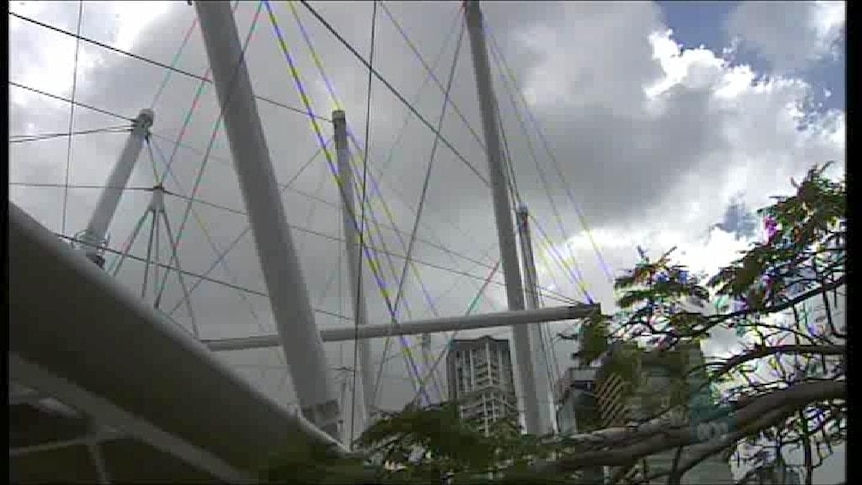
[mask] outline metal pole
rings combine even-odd
[[[141,229],[149,213],[146,209],[137,223],[129,241],[126,247],[116,265],[112,275],[116,277],[123,263],[127,257],[129,252]]]
[[[450,317],[405,322],[394,325],[390,323],[367,325],[358,329],[346,328],[323,329],[320,333],[323,342],[348,341],[358,339],[381,338],[390,336],[411,335],[426,333],[446,332],[456,330],[467,330],[508,326],[521,326],[548,321],[558,321],[585,318],[601,310],[598,304],[580,304],[575,306],[555,307],[532,310],[510,311],[477,315]],[[237,350],[278,346],[279,339],[276,334],[251,337],[210,340],[202,341],[212,350]]]
[[[291,374],[302,414],[331,436],[336,437],[341,414],[328,369],[321,339],[315,323],[299,261],[285,218],[284,210],[257,109],[236,26],[229,2],[194,2],[196,9],[222,113],[236,172],[245,203],[266,283],[279,336]]]
[[[183,273],[177,253],[177,241],[174,237],[166,212],[162,210],[162,216],[168,238],[168,243],[171,250],[171,262],[175,265],[179,282],[184,295],[184,299],[191,322],[193,333],[196,338],[200,337],[199,331],[191,303],[190,294],[183,277]],[[157,297],[155,306],[158,307],[161,296],[161,292]],[[166,268],[165,273],[165,277],[167,277],[168,271]],[[162,291],[164,290],[164,286],[162,286]]]
[[[158,222],[156,213],[150,209],[148,212],[152,217],[152,222],[148,242],[145,265],[145,269],[141,295],[142,300],[146,298],[146,294],[149,272],[151,266],[153,265],[151,259],[151,252],[153,245],[153,239]]]
[[[503,166],[502,148],[497,119],[487,48],[485,42],[481,11],[477,0],[465,0],[466,23],[469,35],[487,155],[494,206],[494,210],[509,310],[514,311],[523,310],[525,306],[515,238],[515,232],[509,200],[507,176]],[[541,433],[534,369],[531,353],[530,334],[528,328],[523,326],[517,326],[512,328],[515,354],[517,359],[524,408],[526,431],[531,434]]]
[[[540,402],[539,407],[540,428],[543,433],[551,433],[555,431],[551,417],[551,380],[546,371],[541,373],[541,369],[548,369],[548,356],[544,341],[541,334],[541,324],[528,325],[531,336],[531,342],[537,345],[533,348],[534,364],[536,371],[536,385]],[[522,260],[525,282],[526,304],[528,311],[540,308],[538,289],[538,283],[532,246],[529,224],[529,214],[526,205],[521,204],[517,210],[518,232],[520,237]]]
[[[106,243],[106,234],[119,202],[121,195],[127,184],[146,138],[154,120],[154,114],[152,110],[142,109],[134,122],[131,134],[126,143],[119,159],[108,179],[87,228],[77,239],[82,241],[86,257],[101,267],[104,267],[104,258],[101,254],[101,249]]]
[[[359,278],[360,272],[359,224],[354,204],[354,193],[353,172],[351,167],[345,113],[338,109],[332,113],[338,170],[338,183],[342,198],[342,214],[344,235],[346,247],[350,285],[353,307],[356,313],[356,325],[361,327],[366,325],[368,321],[365,298]],[[363,401],[365,409],[365,415],[360,418],[364,424],[375,411],[373,372],[370,343],[364,339],[354,343],[358,348],[362,385]]]
[[[153,293],[154,297],[158,295],[159,273],[159,265],[160,257],[159,253],[160,225],[158,221],[160,213],[164,213],[163,201],[163,193],[160,186],[153,191],[153,201],[156,206],[156,209],[153,216],[156,221],[154,227],[155,231],[154,240],[154,260],[155,262],[153,284]],[[158,307],[157,302],[154,306]]]

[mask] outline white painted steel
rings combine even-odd
[[[101,194],[96,207],[86,229],[79,238],[82,242],[83,250],[90,260],[102,267],[103,263],[101,248],[106,242],[107,231],[115,213],[121,197],[137,161],[144,142],[154,121],[154,114],[152,110],[144,109],[139,114],[133,124],[132,131],[125,145],[118,161],[110,175]]]
[[[341,453],[348,453],[338,442],[303,418],[276,404],[222,362],[201,343],[92,263],[80,252],[69,247],[16,206],[10,202],[8,231],[9,251],[9,351],[23,361],[38,367],[118,409],[108,412],[129,414],[240,469],[291,441],[310,439],[334,445]],[[57,396],[27,380],[15,380],[26,387]],[[58,396],[63,401],[77,407],[76,403]]]
[[[464,2],[466,22],[470,41],[489,169],[489,173],[494,205],[494,210],[509,311],[523,310],[525,306],[512,214],[508,192],[509,188],[504,162],[496,107],[485,39],[482,16],[478,0],[468,0]],[[520,397],[522,401],[527,434],[540,434],[540,416],[529,330],[527,326],[516,326],[512,328],[514,348],[520,381]]]
[[[351,166],[345,112],[339,110],[332,113],[340,192],[342,197],[342,218],[348,266],[352,302],[357,326],[364,327],[368,321],[365,295],[360,281],[361,269],[361,256],[359,244],[359,218],[355,208],[354,182],[353,171]],[[370,343],[365,339],[355,342],[358,347],[359,366],[364,409],[362,418],[363,428],[369,417],[375,412],[374,391],[374,373]]]
[[[553,406],[553,398],[551,394],[551,380],[548,374],[549,364],[548,353],[542,337],[540,323],[527,326],[531,335],[532,351],[535,374],[535,383],[539,399],[538,407],[539,425],[542,434],[555,433],[551,410]],[[529,213],[526,205],[520,205],[517,210],[517,222],[521,245],[522,263],[524,271],[526,303],[527,309],[536,309],[540,306],[537,275],[536,271],[529,225]]]
[[[598,305],[579,304],[581,305],[546,308],[513,312],[504,312],[413,321],[396,324],[391,323],[368,325],[357,330],[350,328],[325,329],[320,332],[323,342],[349,341],[355,338],[362,339],[452,331],[457,330],[468,330],[506,326],[521,326],[540,322],[569,320],[585,318],[601,310]],[[224,351],[279,346],[278,335],[264,335],[242,338],[203,340],[210,349]]]
[[[305,283],[286,219],[274,170],[258,113],[235,22],[229,2],[195,2],[196,9],[220,105],[234,164],[264,276],[277,329],[296,393],[304,415],[333,437],[339,436],[340,411],[320,337],[317,330]]]

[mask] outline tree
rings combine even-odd
[[[599,432],[606,439],[596,440],[596,435],[575,437],[583,442],[579,453],[558,460],[559,469],[568,470],[589,464],[628,465],[646,455],[674,448],[691,447],[689,458],[676,464],[676,470],[659,471],[678,483],[681,475],[707,457],[720,452],[731,452],[737,460],[755,467],[767,466],[789,448],[800,447],[805,458],[802,466],[806,483],[811,483],[812,473],[834,446],[846,439],[845,329],[834,312],[845,283],[845,226],[846,200],[844,184],[828,180],[823,174],[827,166],[812,168],[791,197],[779,197],[774,204],[759,211],[766,221],[768,240],[753,245],[741,257],[709,279],[690,275],[684,267],[672,263],[670,251],[653,262],[646,258],[616,281],[622,312],[587,323],[594,328],[584,353],[595,356],[605,351],[608,344],[596,335],[619,341],[641,340],[665,350],[699,341],[719,331],[735,331],[743,346],[733,355],[690,370],[690,374],[707,371],[699,396],[709,395],[709,388],[721,388],[719,403],[707,398],[711,412],[691,412],[689,423],[673,423],[671,409],[666,409],[652,420],[627,428]],[[689,302],[713,298],[725,301],[712,316],[686,307]],[[822,305],[822,326],[806,322],[801,307],[815,300]],[[717,424],[727,432],[704,440],[692,427]],[[770,375],[763,371],[766,365],[775,370]]]
[[[687,387],[653,409],[651,415],[632,423],[571,436],[539,437],[519,434],[512,424],[496,426],[487,437],[469,423],[460,423],[453,403],[422,409],[410,406],[400,413],[382,416],[358,441],[368,461],[376,465],[375,482],[469,483],[514,481],[576,481],[580,471],[597,466],[621,467],[612,478],[613,483],[631,479],[623,472],[651,454],[676,449],[671,470],[654,470],[636,478],[642,483],[666,476],[669,484],[682,483],[685,472],[715,453],[730,456],[758,471],[784,463],[784,450],[801,448],[804,462],[797,465],[809,485],[814,471],[838,444],[846,442],[846,327],[835,308],[843,306],[846,196],[843,182],[830,181],[823,174],[828,165],[811,169],[791,197],[778,197],[773,205],[760,210],[769,235],[711,278],[690,274],[685,267],[673,263],[671,250],[653,261],[646,257],[616,280],[621,311],[614,315],[599,315],[584,322],[580,355],[587,361],[609,355],[608,368],[628,382],[633,393],[640,385],[642,349],[651,349],[667,367],[686,374]],[[674,350],[699,344],[704,338],[723,332],[734,332],[741,345],[731,356],[696,365],[672,357]],[[693,302],[716,301],[715,313],[692,309]],[[813,323],[806,307],[816,302],[822,309]],[[326,457],[328,468],[339,462]]]

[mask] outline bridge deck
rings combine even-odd
[[[245,481],[265,456],[288,442],[303,439],[332,440],[302,418],[275,404],[221,362],[202,344],[178,328],[36,222],[10,202],[9,223],[10,379],[38,393],[54,397],[96,420],[94,426],[110,426],[131,439],[127,452],[138,444],[166,453],[206,474],[224,481]]]

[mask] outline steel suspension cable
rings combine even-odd
[[[475,309],[479,301],[483,296],[494,275],[498,271],[500,264],[499,260],[494,266],[488,275],[477,293],[471,301],[465,313],[465,317],[471,315]],[[446,352],[441,352],[438,356],[433,365],[426,376],[423,381],[428,379],[436,369],[439,364],[442,360]],[[449,348],[459,332],[458,329],[452,332],[444,349]],[[415,396],[411,402],[415,402],[418,396]]]
[[[432,78],[433,72],[437,67],[441,60],[452,39],[457,28],[463,29],[464,25],[461,21],[460,12],[454,16],[453,21],[445,40],[435,57],[430,70],[425,76],[422,82],[411,99],[412,104],[417,104],[423,91]],[[391,163],[396,149],[400,144],[402,140],[410,121],[414,118],[413,112],[408,110],[405,114],[392,146],[386,158],[381,164],[379,172],[384,174]]]
[[[151,191],[152,187],[128,187],[100,185],[69,185],[54,183],[9,182],[8,186],[15,186],[41,188],[64,188],[68,187],[70,189],[97,189],[101,190],[108,189],[113,189],[127,191]]]
[[[204,274],[206,276],[210,274],[239,242],[252,228],[248,223],[246,226],[218,256]],[[300,169],[288,183],[285,187],[289,187],[303,172],[310,164],[323,151],[319,148]],[[194,197],[188,197],[189,201],[194,200],[195,203],[199,203],[232,212],[242,215],[247,216],[245,212],[239,211],[198,199]],[[156,153],[161,157],[163,163],[166,163],[164,155],[155,143],[154,145]],[[196,288],[203,282],[199,279],[190,289],[189,294],[193,293]],[[172,314],[184,301],[179,301],[176,305],[168,314]],[[286,190],[283,186],[282,191]]]
[[[72,155],[72,135],[74,122],[75,106],[74,102],[77,91],[77,85],[78,65],[80,46],[80,41],[76,41],[74,54],[71,98],[73,102],[70,106],[70,110],[68,128],[69,136],[68,134],[65,174],[65,186],[69,185],[70,168]],[[61,232],[65,234],[66,230],[67,209],[68,199],[68,186],[64,191],[61,228]],[[76,29],[78,34],[80,34],[83,16],[83,0],[79,0],[77,25]]]
[[[381,238],[382,251],[385,255],[394,279],[398,281],[398,274],[391,257],[392,253],[389,252],[372,206],[368,205],[372,215],[371,219]],[[416,275],[421,290],[430,309],[435,316],[439,316],[434,301],[426,287],[416,266],[411,261],[410,266]],[[402,335],[398,337],[402,348],[402,354],[411,360],[413,359],[411,351],[413,347],[410,343],[410,338]],[[391,224],[395,224],[391,214],[384,198],[380,195],[379,199],[389,219]],[[386,361],[386,357],[391,343],[390,337],[387,337],[384,349],[383,359],[380,364]],[[404,306],[406,315],[412,319],[412,313],[407,300],[404,300]],[[379,263],[379,258],[373,258],[369,256],[369,264],[372,265],[372,271]],[[396,229],[396,236],[403,247],[407,247],[400,233]],[[382,292],[384,297],[388,302],[391,297],[386,289],[381,287]],[[358,142],[351,135],[351,139],[358,150]],[[376,187],[375,177],[371,177],[372,185]],[[392,323],[397,325],[397,318],[394,318]],[[442,396],[442,391],[438,388],[438,394]],[[410,261],[405,258],[405,264]],[[417,381],[421,376],[417,374]],[[375,382],[375,387],[379,384]],[[420,391],[423,392],[420,386]]]
[[[375,177],[371,176],[372,187],[378,196],[377,199],[380,203],[392,229],[395,234],[398,241],[405,252],[407,249],[407,244],[403,237],[404,232],[397,229],[397,226],[388,204],[385,199],[379,191],[379,185]],[[378,219],[375,214],[373,207],[369,203],[369,210],[372,215],[372,222],[380,237],[383,251],[389,260],[389,263],[392,269],[392,275],[395,282],[399,281],[399,274],[390,258],[391,253],[388,249],[383,238],[383,232]],[[410,266],[416,277],[431,312],[436,316],[438,312],[415,264],[411,262]],[[405,309],[409,316],[410,312],[405,300]],[[358,150],[359,145],[354,138],[353,142]],[[405,261],[408,261],[405,256]]]
[[[405,31],[395,17],[391,13],[382,1],[381,2],[384,12],[391,21],[399,33],[405,41],[414,55],[420,62],[430,77],[435,83],[442,93],[446,91],[441,83],[434,73],[433,69],[429,66]],[[446,103],[451,104],[453,110],[459,117],[480,147],[485,151],[486,147],[483,140],[469,122],[455,103],[447,97]],[[463,6],[461,6],[455,20],[460,20],[463,10]]]
[[[321,59],[313,45],[293,3],[289,3],[292,13],[303,36],[306,45],[310,51],[316,67],[327,88],[331,100],[339,110],[341,105],[332,83],[326,73]],[[394,226],[394,222],[385,200],[380,196],[376,181],[372,178],[374,192],[379,196],[385,211],[391,222]],[[382,236],[376,217],[372,216],[373,223]],[[429,298],[425,298],[429,301],[433,314],[437,314],[436,310]],[[420,279],[420,284],[427,296],[427,291]],[[393,152],[391,149],[389,153],[389,158],[391,158]],[[398,234],[399,240],[404,244],[400,234]],[[398,307],[398,300],[396,300],[396,315]],[[390,260],[389,263],[392,264],[391,257],[387,254]],[[363,169],[367,169],[367,164]],[[414,269],[415,273],[415,266],[411,265]],[[397,228],[393,229],[398,232]],[[417,271],[416,275],[419,276]]]
[[[9,135],[9,143],[13,144],[40,141],[63,137],[67,137],[84,135],[102,133],[130,133],[132,129],[127,126],[122,126],[120,127],[114,127],[86,130],[58,133],[33,134],[29,135]]]
[[[155,107],[177,66],[184,50],[198,22],[197,16],[194,16],[190,25],[186,32],[180,45],[172,60],[168,70],[159,87],[150,105],[151,110]],[[239,3],[238,0],[234,2],[234,14]]]
[[[487,301],[493,303],[488,297],[485,292],[493,277],[499,267],[499,259],[481,285],[477,289],[477,293],[469,305],[465,315],[469,316],[474,311],[480,299],[484,298]],[[436,378],[434,376],[442,354],[440,354],[430,368],[431,369],[421,383],[423,386],[427,382],[428,376],[432,376],[433,381],[436,383]],[[440,298],[456,287],[459,282],[457,280]],[[449,344],[456,337],[457,331],[450,335]],[[439,389],[438,383],[438,393],[441,401],[445,400],[442,393]],[[496,248],[496,243],[489,248],[488,252]]]
[[[373,273],[380,275],[387,268],[392,279],[397,281],[397,270],[393,258],[394,253],[388,248],[377,216],[372,206],[368,205],[369,218],[373,231],[369,230],[369,242],[366,247],[366,253],[369,265]],[[400,355],[405,358],[405,362],[409,373],[414,366],[408,362],[413,358],[411,351],[412,347],[410,336],[399,336],[399,343],[402,351]],[[391,301],[391,295],[383,277],[377,276],[378,288],[388,307],[393,308]],[[408,320],[413,320],[413,313],[410,305],[405,302],[404,309],[404,314]],[[394,325],[398,326],[402,316],[391,310],[390,315],[396,315],[390,320]],[[384,348],[384,361],[391,342],[388,336]],[[380,254],[385,256],[386,265],[382,265]],[[380,241],[375,243],[375,233]],[[380,246],[379,250],[375,248],[376,244]]]
[[[313,45],[293,3],[289,3],[292,13],[302,34],[304,40],[311,54],[318,72],[323,79],[331,100],[338,110],[342,106],[339,100],[332,83],[326,73],[321,59]],[[384,209],[391,222],[394,226],[394,222],[385,200],[380,194],[376,181],[372,178],[373,186],[373,191],[379,196]],[[437,312],[419,275],[414,265],[410,264],[419,280],[420,285],[423,291],[426,295],[426,299],[433,313],[437,316]],[[380,233],[382,242],[382,235],[377,218],[372,215],[372,219],[375,229]],[[394,145],[390,150],[387,158],[387,162],[390,160],[394,152]],[[400,232],[395,228],[399,241],[404,245]],[[388,251],[386,254],[390,266],[394,266]],[[396,300],[396,315],[398,312],[398,300]],[[408,117],[405,121],[405,127],[410,115],[408,112]],[[387,343],[386,347],[387,351],[389,342],[387,338]],[[408,316],[411,313],[407,307]],[[403,126],[402,131],[397,138],[403,133]],[[367,164],[364,168],[367,169]],[[459,19],[456,17],[456,21]],[[393,277],[396,277],[393,273]]]
[[[199,107],[199,103],[204,91],[204,88],[207,84],[206,80],[212,69],[208,66],[198,83],[195,93],[192,99],[190,107],[187,111],[180,129],[179,134],[168,159],[163,172],[157,183],[162,184],[175,160],[176,155],[182,143],[192,119],[194,113]],[[165,86],[173,70],[168,70],[167,76],[164,80],[162,86],[154,99],[153,106],[161,93],[161,89]],[[234,2],[233,11],[235,15],[239,1]],[[251,28],[252,32],[257,22],[257,13]],[[182,50],[182,45],[174,60],[176,62]],[[192,29],[197,21],[195,16],[195,23],[192,24]],[[220,127],[217,122],[216,130]]]
[[[483,277],[467,272],[443,266],[419,259],[414,258],[414,263],[419,264],[477,281],[482,281]],[[344,239],[299,226],[293,225],[290,227],[298,231],[321,237],[334,241],[343,243]],[[377,259],[373,253],[382,253],[388,256],[396,257],[404,259],[404,256],[392,252],[385,249],[376,248],[370,244],[366,250],[366,255],[369,256],[368,250],[372,250],[370,258]],[[551,293],[550,297],[556,301],[561,303],[568,304],[576,303],[576,301],[570,298],[547,289],[542,289],[547,293]],[[240,215],[246,215],[246,213],[196,198],[195,203],[206,205],[231,212]],[[219,256],[222,257],[233,248],[240,239],[248,232],[249,228],[245,228],[247,229],[237,236],[233,241]],[[217,260],[204,274],[209,274],[218,264]],[[500,287],[504,286],[503,282],[495,281],[491,281],[494,285]],[[151,191],[151,188],[131,188],[127,190],[140,190]],[[472,262],[484,268],[488,267],[484,263],[473,261]],[[188,201],[188,197],[177,194],[170,194],[175,197],[184,198]],[[87,188],[102,189],[102,186],[84,187]],[[391,271],[395,274],[394,270]]]
[[[53,94],[28,86],[10,80],[8,82],[9,86],[16,87],[22,89],[47,97],[70,104],[77,107],[80,107],[109,116],[133,123],[135,119],[100,108],[74,100]]]
[[[434,164],[436,152],[439,145],[439,137],[435,137],[431,150],[430,157],[428,162],[414,222],[412,229],[406,254],[406,260],[402,270],[395,299],[395,309],[397,310],[401,299],[410,259],[412,255],[416,241],[416,237],[425,203],[430,180]],[[437,125],[438,132],[442,129],[442,125],[445,118],[446,110],[462,43],[463,39],[464,29],[462,28],[459,35],[453,60],[449,73],[443,103]]]
[[[382,193],[381,189],[382,181],[384,174],[379,170],[377,170],[377,175],[381,181],[379,183],[372,177],[372,189],[381,201],[391,223],[394,224],[394,218],[389,210]],[[394,185],[388,183],[388,187],[412,214],[416,215],[416,208],[407,201],[405,195]],[[474,239],[461,228],[455,224],[449,219],[444,217],[440,219],[467,239]],[[434,231],[429,226],[424,226],[429,235],[438,239],[438,244],[442,244]],[[356,147],[361,146],[354,136],[348,132],[352,142]],[[476,261],[458,253],[453,253],[472,262]],[[491,268],[490,263],[479,263]],[[433,212],[432,208],[427,209]]]
[[[401,245],[406,248],[407,245],[402,236],[402,232],[396,229],[394,219],[380,190],[378,183],[374,177],[371,178],[372,188],[377,194],[385,213],[391,224]],[[426,297],[426,301],[435,316],[439,316],[437,311],[429,294],[425,288],[422,278],[415,264],[411,263],[411,268]],[[458,256],[463,259],[487,267],[491,266],[450,250],[442,249],[448,254],[453,254]],[[409,210],[416,215],[416,209],[411,205],[403,200],[403,194],[393,187],[390,188],[399,196]],[[359,143],[351,134],[351,139],[354,146],[359,147]],[[450,222],[450,225],[463,234],[461,229]],[[439,267],[423,261],[421,264],[439,268]],[[429,234],[434,235],[433,231],[429,230]],[[419,261],[414,258],[415,263]],[[481,281],[481,276],[477,278]],[[440,247],[438,245],[433,247]]]
[[[421,122],[434,133],[439,136],[444,145],[478,177],[487,185],[489,185],[489,181],[444,137],[436,131],[427,119],[418,112],[416,108],[375,69],[369,65],[368,61],[345,39],[312,7],[304,0],[299,0],[324,26],[331,33],[367,68],[371,71],[373,75],[385,85],[408,109],[412,111]]]
[[[367,191],[367,179],[368,153],[370,142],[371,103],[372,95],[372,76],[371,71],[374,61],[376,33],[377,10],[378,2],[373,0],[372,5],[371,35],[369,53],[369,68],[367,80],[366,112],[365,121],[365,150],[363,154],[363,164],[360,203],[360,216],[361,224],[359,232],[359,255],[356,287],[354,319],[354,344],[352,385],[354,389],[352,396],[351,423],[351,436],[350,440],[351,446],[354,440],[355,421],[354,417],[356,394],[356,382],[358,362],[358,352],[359,346],[356,342],[358,338],[359,328],[360,300],[363,296],[362,289],[362,276],[363,272],[362,253],[365,246],[365,206]]]
[[[314,63],[325,84],[327,90],[336,110],[341,110],[342,106],[336,93],[334,87],[329,78],[325,73],[321,60],[311,41],[307,31],[300,17],[293,1],[289,1],[288,5],[295,20],[306,45],[312,57]]]
[[[192,207],[191,211],[192,215],[205,237],[211,249],[216,257],[220,256],[220,251],[218,247],[215,243],[210,232],[204,223],[197,210]],[[165,194],[184,199],[191,205],[193,198],[183,195],[185,191],[180,181],[173,171],[166,167],[167,172],[177,186],[181,193],[179,194],[163,189]],[[245,293],[239,293],[240,298],[247,304],[252,317],[263,331],[263,325],[258,314]],[[228,265],[226,260],[222,258],[218,260],[225,274],[233,284],[237,284],[237,279],[235,275]],[[166,286],[168,275],[166,272],[159,287],[156,299],[160,299]]]
[[[493,60],[497,62],[498,68],[503,82],[503,86],[513,107],[515,116],[526,140],[527,146],[535,165],[545,193],[550,203],[552,211],[557,222],[561,237],[566,241],[569,237],[567,232],[564,227],[560,214],[545,175],[544,171],[539,163],[534,150],[530,136],[518,111],[518,106],[512,93],[516,88],[510,85],[509,80],[505,75],[505,69],[499,57],[500,55],[493,47],[491,50]],[[577,273],[581,274],[572,250],[567,244],[566,247],[570,258],[575,265]],[[560,261],[564,266],[568,267],[567,260],[561,257]],[[513,176],[514,178],[514,171],[512,168]],[[571,273],[570,268],[567,272]]]
[[[303,85],[300,76],[286,42],[283,34],[278,24],[277,20],[268,0],[263,0],[263,3],[266,7],[269,17],[271,23],[275,32],[279,45],[288,64],[290,74],[299,93],[304,106],[309,116],[313,113],[310,102]],[[313,129],[319,142],[323,147],[323,137],[318,123],[315,117],[310,116]],[[334,175],[337,174],[333,161],[331,153],[325,149],[324,151],[330,170]],[[351,218],[360,235],[363,233],[355,216],[351,214]],[[378,280],[378,286],[385,289],[385,284],[376,273],[375,276]],[[369,72],[373,72],[373,66],[366,62]],[[339,180],[338,183],[343,198],[344,191]],[[360,254],[367,251],[367,247],[364,251],[360,249]],[[416,367],[410,358],[412,367]],[[391,315],[395,320],[395,314]]]
[[[246,51],[256,27],[261,9],[261,4],[259,4],[250,27],[243,44],[240,54],[240,59],[235,67],[230,79],[227,96],[223,106],[220,107],[219,114],[212,130],[208,144],[200,167],[197,173],[190,195],[191,198],[187,204],[176,236],[176,240],[172,246],[172,251],[176,252],[182,239],[191,211],[194,198],[198,191],[206,168],[208,164],[210,154],[212,150],[224,117],[224,107],[231,102],[236,90],[239,68],[245,64]],[[163,291],[165,286],[162,286],[159,291]],[[169,160],[167,167],[169,167],[171,160]]]
[[[161,62],[120,49],[98,41],[65,30],[10,11],[9,15],[44,28],[79,40],[96,46],[140,61],[158,67],[198,80],[213,84],[212,80],[175,67],[170,66]],[[263,96],[258,95],[254,95],[255,99],[296,113],[305,114],[301,109],[284,104]],[[319,119],[323,121],[332,121],[325,117],[314,115]]]
[[[312,52],[312,56],[315,58],[315,62],[328,87],[331,96],[338,106],[339,104],[331,84],[328,79],[323,69],[322,63],[313,48],[306,34],[306,42]],[[412,357],[409,353],[409,345],[404,349],[408,351],[406,356],[408,359],[408,371],[412,367],[415,371],[415,362],[412,361]],[[385,287],[385,283],[378,273],[375,278],[378,280],[378,286],[382,291],[383,289],[384,297],[386,296]],[[375,262],[376,258],[372,258],[369,254],[369,264],[372,265],[372,270],[375,270]],[[295,17],[302,28],[301,21],[295,15]],[[368,255],[368,248],[363,252]],[[405,339],[402,337],[402,347]],[[364,235],[364,231],[360,233]],[[390,265],[392,264],[390,257]],[[363,208],[366,206],[363,203]],[[299,76],[293,76],[296,78]],[[373,67],[371,69],[373,72]]]
[[[374,233],[369,231],[369,242],[364,251],[368,260],[369,267],[374,275],[379,290],[389,311],[392,324],[396,326],[400,325],[400,317],[394,310],[390,294],[382,275],[384,267],[378,253],[384,254],[393,280],[397,279],[397,269],[392,259],[393,253],[388,248],[373,208],[369,206],[369,218],[379,237],[379,244],[382,249],[378,251],[374,250]],[[408,373],[416,369],[416,365],[411,350],[410,336],[401,335],[398,340],[402,350],[401,354],[404,358]],[[404,312],[409,320],[414,316],[410,307],[405,301]],[[390,337],[387,337],[384,349],[384,360],[390,344]],[[418,386],[419,375],[417,373],[414,386]]]
[[[533,222],[541,237],[547,242],[552,254],[564,271],[569,271],[574,280],[584,296],[585,296],[590,304],[595,303],[584,285],[583,279],[576,261],[573,262],[575,273],[571,273],[572,269],[564,264],[564,259],[553,245],[553,244],[541,225],[538,220],[531,216]]]
[[[244,287],[196,273],[185,270],[162,263],[153,263],[165,270],[172,271],[203,280],[216,284],[258,296],[264,297],[268,297],[267,293]],[[348,321],[352,319],[350,317],[314,307],[313,311],[331,316]],[[55,236],[76,243],[84,243],[84,241],[74,237],[61,234],[55,232]],[[118,255],[123,254],[119,250],[108,248],[103,248],[106,252]],[[145,258],[140,257],[129,254],[127,257],[140,262],[146,262]]]
[[[293,3],[291,2],[289,5],[294,18],[301,32],[306,45],[310,52],[318,72],[323,80],[330,96],[330,100],[333,102],[337,109],[341,109],[341,104],[333,85],[326,73],[319,55],[313,45]],[[367,168],[367,164],[362,167],[364,172]],[[340,183],[339,177],[335,182]],[[364,211],[364,203],[363,208]]]
[[[393,325],[398,326],[400,318],[394,310],[390,294],[386,286],[385,279],[382,275],[383,269],[378,253],[384,253],[393,279],[397,279],[398,274],[395,265],[392,260],[393,253],[389,251],[372,205],[368,205],[369,214],[372,225],[376,228],[380,239],[379,245],[383,248],[378,251],[372,250],[374,233],[369,231],[370,244],[366,246],[365,251],[370,269],[374,275],[379,290],[383,298],[391,317]],[[415,362],[411,351],[410,338],[401,334],[398,339],[402,349],[402,354],[406,361],[408,373],[416,368]],[[420,284],[432,310],[436,314],[433,302],[420,279]],[[412,312],[407,302],[405,301],[404,309],[407,316],[412,319]],[[384,361],[391,340],[387,338],[384,350]],[[400,238],[400,234],[396,233],[404,247],[404,240]],[[420,376],[416,373],[416,383]],[[371,176],[372,185],[376,182]],[[385,208],[385,200],[381,199]]]
[[[613,276],[589,230],[582,212],[576,202],[558,161],[550,148],[550,144],[544,134],[539,124],[526,101],[522,92],[518,91],[519,96],[521,100],[528,118],[532,123],[547,154],[552,161],[558,176],[559,176],[570,202],[578,217],[579,221],[584,229],[590,242],[609,281],[613,282]],[[517,81],[512,70],[509,68],[492,32],[488,28],[488,32],[491,42],[492,50],[497,50],[499,54],[502,65],[506,72],[511,78],[513,85],[517,85]]]

